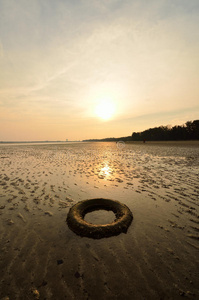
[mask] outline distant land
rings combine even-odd
[[[76,140],[74,141],[67,140],[63,141],[59,141],[61,140],[55,141],[50,141],[46,140],[48,141],[0,141],[0,144],[13,144],[17,143],[15,144],[26,143],[66,143],[77,142],[81,142]]]
[[[80,141],[81,140],[68,140],[68,139],[61,141],[62,140],[52,141],[47,140],[43,141],[0,141],[0,144],[5,144],[36,143],[55,143],[88,142],[106,142],[129,141],[166,141],[195,140],[199,140],[199,120],[192,121],[188,121],[182,125],[168,126],[170,125],[150,128],[141,132],[133,132],[131,136],[117,137],[118,138],[112,137],[100,139],[88,139]]]
[[[109,138],[97,139],[93,139],[83,140],[83,142],[107,142],[128,141],[168,141],[189,140],[199,140],[199,120],[196,120],[192,121],[187,121],[185,124],[181,125],[176,125],[172,127],[168,125],[169,126],[162,126],[151,128],[148,129],[141,132],[133,132],[131,136],[128,136],[116,138],[113,137]]]

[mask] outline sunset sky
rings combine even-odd
[[[181,125],[189,120],[199,119],[199,0],[55,0],[0,0],[0,141],[61,140],[79,140],[91,138],[117,137],[131,135],[133,131],[141,131],[148,128],[163,125]]]

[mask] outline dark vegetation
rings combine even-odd
[[[194,122],[189,121],[185,124],[181,126],[175,126],[171,127],[167,126],[162,126],[148,129],[142,132],[133,132],[132,136],[132,140],[137,141],[147,140],[150,141],[158,141],[179,140],[195,140],[199,139],[199,120],[192,121]]]
[[[174,140],[172,141],[181,140],[199,140],[199,120],[195,120],[193,121],[189,121],[182,125],[181,126],[177,125],[172,127],[170,126],[163,126],[152,128],[150,128],[144,131],[140,132],[133,132],[131,136],[116,138],[92,139],[88,140],[83,140],[86,141],[105,141],[103,142],[110,141],[121,141],[119,140],[126,141],[165,141]]]

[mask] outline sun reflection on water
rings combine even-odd
[[[107,179],[111,177],[113,173],[113,170],[108,163],[109,162],[105,162],[102,167],[101,165],[99,169],[98,177],[102,179]]]

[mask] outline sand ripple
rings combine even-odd
[[[185,296],[189,299],[199,299],[198,284],[199,214],[198,210],[199,202],[199,148],[188,144],[182,146],[165,144],[127,144],[122,149],[118,149],[115,143],[81,143],[83,144],[10,145],[0,146],[0,260],[0,298],[7,297],[11,299],[157,299],[180,299]],[[69,208],[77,201],[97,197],[112,198],[127,204],[133,213],[134,219],[127,234],[100,240],[94,240],[77,236],[68,229],[65,220]],[[105,220],[106,216],[102,213],[97,219]]]

